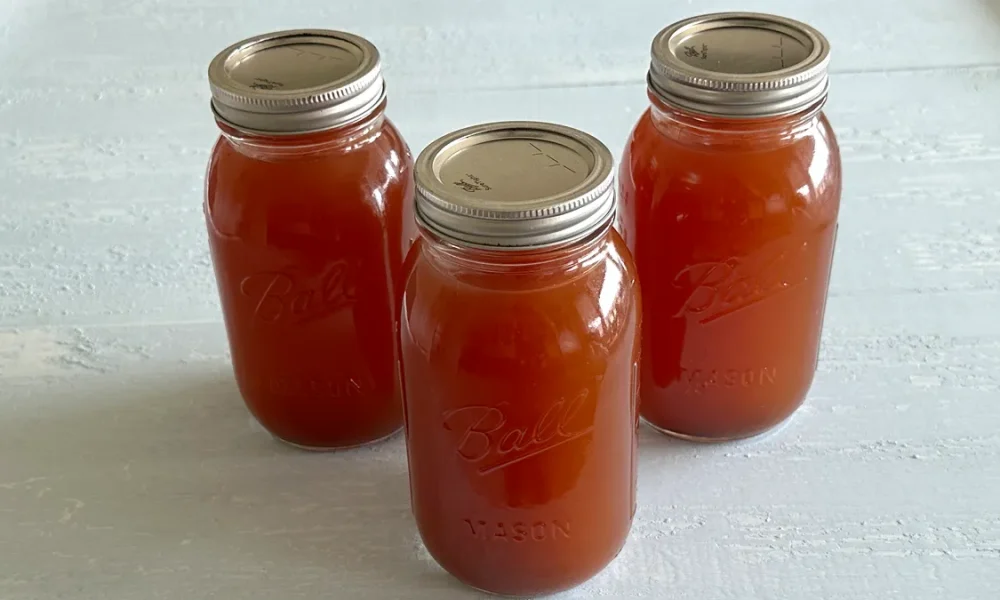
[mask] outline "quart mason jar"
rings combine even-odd
[[[761,433],[786,420],[803,402],[815,374],[834,246],[841,191],[841,159],[833,131],[822,110],[827,98],[829,43],[819,32],[805,24],[775,16],[750,13],[723,13],[692,18],[664,29],[653,41],[648,83],[651,108],[642,116],[627,143],[619,174],[620,229],[633,253],[643,285],[644,321],[640,403],[642,417],[656,428],[679,437],[706,441],[742,438]]]
[[[417,214],[421,234],[410,255],[401,329],[404,363],[406,431],[413,508],[422,538],[431,555],[447,570],[470,586],[493,593],[534,596],[573,587],[600,571],[621,551],[634,511],[640,304],[633,262],[619,234],[611,227],[615,209],[612,157],[603,143],[579,131],[547,123],[510,122],[480,125],[446,135],[426,148],[417,159]]]
[[[370,42],[349,33],[321,30],[298,30],[266,34],[237,43],[219,54],[211,64],[212,107],[221,132],[208,168],[204,206],[212,255],[236,379],[245,402],[261,424],[276,437],[297,446],[315,449],[349,447],[385,438],[403,427],[397,327],[403,256],[416,232],[412,220],[412,156],[397,130],[384,115],[386,101],[378,51]]]

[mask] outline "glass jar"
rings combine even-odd
[[[640,400],[642,417],[655,428],[678,437],[707,441],[738,439],[762,433],[787,419],[803,402],[815,373],[836,232],[841,190],[841,163],[835,135],[821,110],[827,98],[829,45],[821,34],[805,24],[774,16],[748,13],[723,13],[686,20],[663,30],[653,41],[649,85],[650,108],[640,119],[626,145],[619,173],[620,228],[638,265],[645,305]]]
[[[296,30],[262,35],[236,44],[217,55],[209,70],[215,116],[222,132],[209,161],[204,207],[211,250],[238,388],[250,410],[274,436],[293,445],[313,449],[347,448],[385,438],[403,427],[397,324],[403,258],[416,229],[412,222],[412,157],[397,129],[384,117],[385,97],[378,52],[370,42],[348,33],[320,30]]]
[[[507,596],[546,594],[575,586],[599,572],[618,554],[626,538],[634,510],[640,308],[634,265],[621,237],[611,226],[615,208],[611,154],[599,141],[579,131],[545,123],[512,122],[480,125],[456,132],[435,141],[418,157],[416,214],[422,232],[410,255],[401,328],[404,365],[406,428],[413,510],[427,550],[443,567],[469,586]]]

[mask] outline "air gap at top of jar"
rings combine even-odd
[[[431,144],[417,159],[417,213],[422,233],[410,256],[401,327],[405,371],[406,427],[413,509],[425,546],[443,567],[469,585],[494,593],[532,596],[572,587],[600,571],[620,550],[630,527],[635,498],[636,373],[638,365],[640,309],[634,265],[619,234],[610,226],[615,212],[612,158],[604,144],[580,131],[545,123],[514,122],[486,124],[454,132]]]
[[[654,39],[648,81],[651,106],[632,131],[619,169],[620,228],[638,264],[645,310],[640,395],[642,416],[658,430],[699,441],[733,439],[756,435],[787,419],[803,401],[814,377],[834,246],[841,191],[841,163],[835,135],[821,110],[827,98],[829,43],[818,31],[804,24],[777,16],[749,13],[724,13],[692,18],[666,28]]]
[[[412,223],[412,160],[406,144],[384,114],[386,99],[378,51],[369,41],[347,33],[322,30],[292,30],[262,35],[235,44],[218,55],[209,66],[213,111],[222,133],[210,158],[204,206],[212,255],[237,383],[247,406],[266,429],[284,441],[307,448],[348,447],[384,438],[402,427],[399,351],[395,329],[403,256],[416,230]]]

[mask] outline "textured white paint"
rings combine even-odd
[[[0,477],[0,600],[463,598],[476,596],[441,573],[421,549],[409,511],[402,440],[335,455],[305,455],[274,444],[248,416],[233,385],[205,244],[200,204],[204,164],[215,133],[207,108],[206,63],[220,47],[245,35],[279,27],[322,26],[355,30],[376,40],[386,57],[392,114],[415,150],[449,129],[487,119],[538,117],[583,127],[607,141],[616,154],[646,102],[642,82],[650,37],[662,24],[686,15],[735,6],[720,0],[692,2],[515,0],[446,2],[263,0],[12,0],[0,3]],[[820,370],[808,403],[786,428],[761,441],[719,446],[684,445],[643,430],[638,518],[623,555],[595,580],[564,597],[713,599],[990,600],[1000,597],[1000,119],[1000,2],[993,0],[794,1],[756,0],[737,4],[807,19],[829,34],[835,53],[830,114],[842,142],[846,173],[844,204]]]

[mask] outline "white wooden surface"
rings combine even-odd
[[[374,39],[387,61],[392,114],[415,150],[443,132],[477,121],[506,118],[552,119],[589,130],[618,151],[645,103],[643,80],[649,41],[658,28],[686,15],[736,7],[771,11],[808,20],[829,34],[835,53],[830,115],[841,138],[846,168],[845,198],[821,366],[808,404],[787,428],[763,440],[735,445],[693,446],[642,431],[640,508],[630,541],[618,560],[599,577],[564,597],[711,599],[996,599],[1000,593],[1000,0],[663,1],[659,0],[350,1],[290,0],[5,0],[0,9],[0,599],[172,599],[473,598],[422,553],[409,507],[402,438],[367,450],[310,456],[278,446],[251,421],[234,389],[207,252],[200,207],[203,170],[215,132],[207,106],[206,64],[218,49],[246,35],[277,28],[311,26],[350,29]]]

